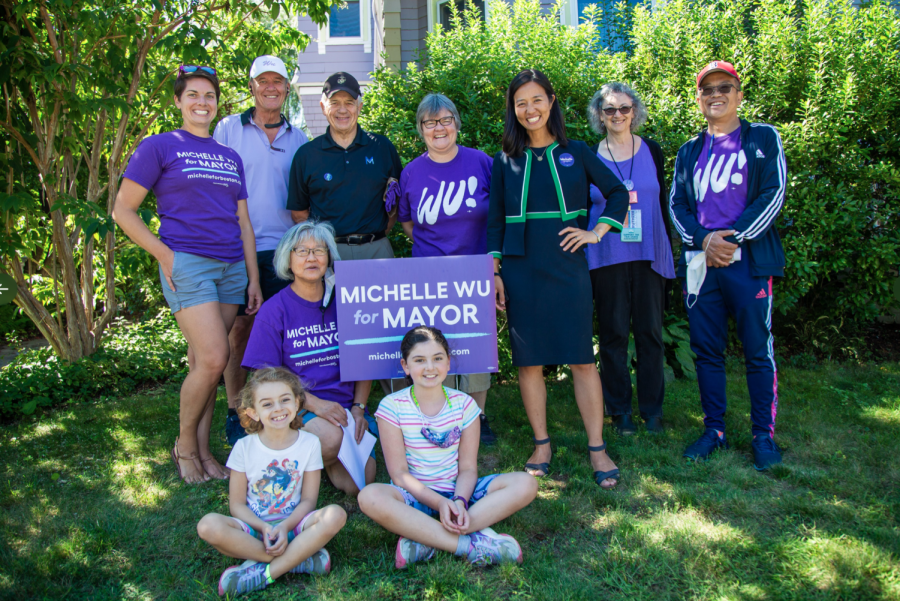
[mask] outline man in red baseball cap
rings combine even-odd
[[[771,330],[773,278],[783,276],[785,260],[780,238],[774,224],[784,202],[787,176],[785,158],[778,130],[768,124],[746,122],[737,115],[743,99],[741,79],[733,64],[723,61],[711,61],[696,76],[696,100],[708,126],[681,147],[676,158],[675,180],[670,193],[670,209],[673,223],[685,244],[676,273],[684,282],[683,292],[690,323],[691,348],[696,354],[695,362],[706,431],[683,452],[685,457],[704,460],[715,450],[728,447],[725,435],[726,385],[724,352],[726,347],[729,315],[736,319],[738,336],[744,349],[751,408],[753,465],[760,471],[781,462],[780,450],[773,440],[778,401],[777,374]]]

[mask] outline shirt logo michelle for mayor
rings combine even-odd
[[[559,162],[562,166],[569,167],[574,165],[574,158],[570,153],[565,153],[559,156]]]

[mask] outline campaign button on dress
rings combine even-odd
[[[324,175],[324,179],[327,181],[331,181],[333,176],[329,173],[327,173]]]
[[[571,154],[567,153],[560,154],[559,161],[560,165],[567,167],[574,165],[574,158]]]

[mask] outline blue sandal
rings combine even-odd
[[[541,463],[525,463],[525,470],[538,470],[544,472],[539,476],[534,477],[541,477],[549,475],[550,471],[550,462],[545,462]],[[542,440],[533,439],[534,444],[538,446],[551,443],[551,439],[549,437]]]
[[[620,473],[618,468],[605,472],[599,470],[594,472],[594,476],[596,484],[606,491],[616,487],[620,478]],[[605,443],[599,446],[588,446],[589,451],[596,452],[604,451],[607,445]],[[607,479],[614,479],[617,484],[607,487],[602,487],[601,482]]]

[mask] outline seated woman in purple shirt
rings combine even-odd
[[[406,166],[400,177],[401,194],[398,219],[408,237],[413,241],[412,257],[470,255],[484,255],[487,251],[487,227],[492,159],[482,151],[458,145],[457,138],[461,123],[458,112],[453,102],[443,94],[427,94],[419,105],[416,117],[417,129],[428,150]],[[495,444],[496,438],[484,413],[487,393],[490,386],[490,373],[458,375],[459,383],[452,382],[448,385],[472,396],[481,410],[481,444]]]
[[[297,374],[307,389],[304,405],[303,428],[320,439],[325,470],[334,485],[342,491],[355,496],[359,491],[351,476],[337,458],[343,437],[342,426],[348,426],[347,409],[354,418],[356,441],[360,442],[367,428],[377,437],[377,423],[365,408],[372,382],[341,382],[337,314],[334,290],[333,262],[339,259],[332,226],[326,222],[312,220],[299,223],[286,232],[276,248],[273,262],[276,274],[282,280],[291,280],[291,284],[265,302],[255,318],[241,366],[247,370],[283,366]],[[373,483],[375,475],[374,448],[365,468],[366,483]]]
[[[604,163],[628,188],[630,199],[628,219],[622,233],[611,232],[597,244],[586,247],[599,329],[599,353],[606,410],[620,434],[633,434],[636,430],[632,417],[632,384],[627,363],[629,330],[633,330],[637,357],[638,408],[649,432],[662,431],[662,408],[665,384],[662,327],[666,292],[675,276],[668,224],[669,220],[662,151],[657,143],[633,134],[647,120],[647,111],[636,92],[625,84],[614,82],[604,85],[589,102],[588,115],[594,130],[603,137],[593,149]],[[590,223],[603,213],[607,201],[596,187],[591,186]]]
[[[125,171],[112,216],[128,237],[158,260],[163,294],[189,346],[188,355],[190,369],[180,392],[180,432],[171,454],[179,475],[187,484],[228,477],[228,473],[210,453],[209,440],[217,387],[229,358],[228,335],[247,289],[247,314],[255,313],[262,301],[260,291],[253,230],[249,220],[243,163],[236,152],[211,138],[209,128],[216,115],[220,91],[215,70],[210,67],[182,65],[174,83],[175,105],[181,110],[183,123],[180,129],[148,137],[137,147]],[[137,212],[150,189],[154,191],[160,223],[159,238],[151,232]]]

